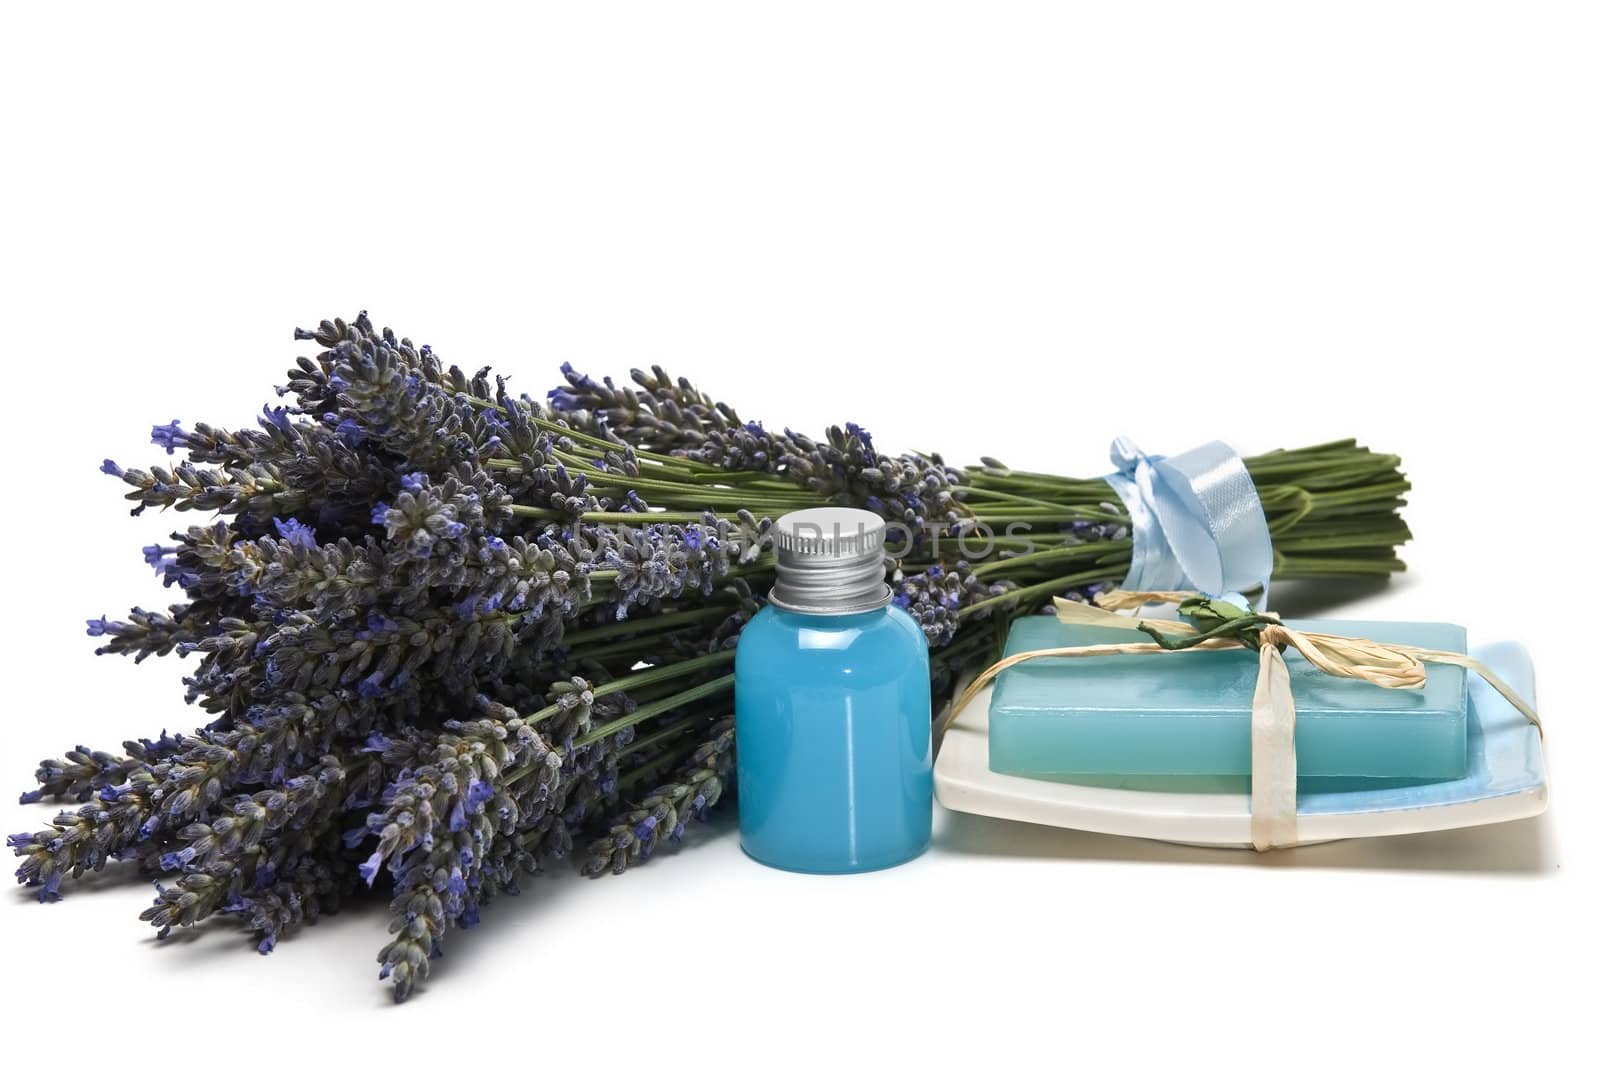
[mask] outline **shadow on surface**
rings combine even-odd
[[[257,959],[256,940],[247,933],[238,917],[219,912],[195,926],[173,928],[165,938],[158,938],[154,928],[136,917],[154,899],[153,881],[130,864],[111,864],[105,870],[63,883],[64,902],[42,906],[36,902],[38,888],[15,887],[13,910],[40,912],[53,925],[68,925],[74,899],[92,897],[126,905],[126,919],[107,932],[145,942],[152,954],[187,971],[209,971],[220,965]],[[389,938],[391,888],[385,883],[374,891],[350,896],[337,912],[286,933],[273,954],[274,958],[308,956],[341,972],[351,963],[361,964],[360,976],[369,978],[373,1006],[392,1006],[392,985],[379,981],[376,955]],[[483,908],[484,929],[451,929],[445,941],[445,954],[431,962],[430,979],[420,984],[417,995],[470,967],[491,943],[512,938],[515,927],[541,926],[540,915],[551,911],[555,902],[571,894],[597,891],[588,884],[606,885],[615,880],[611,875],[590,879],[578,874],[578,859],[552,861],[547,873],[522,876],[520,896],[501,895]],[[715,810],[708,821],[692,823],[680,847],[658,853],[659,862],[671,866],[674,856],[692,856],[729,837],[737,838],[737,810],[731,805]],[[97,927],[108,917],[97,913],[93,920]]]
[[[1305,579],[1281,581],[1272,585],[1269,609],[1285,618],[1312,618],[1321,617],[1359,600],[1398,590],[1408,585],[1408,578],[1402,574],[1392,577],[1357,577],[1330,579]]]
[[[452,929],[446,940],[446,954],[432,962],[429,980],[422,985],[442,985],[454,973],[471,971],[473,961],[489,947],[487,941],[514,939],[513,930],[520,925],[537,925],[537,915],[552,911],[553,902],[577,892],[581,894],[590,883],[600,884],[629,879],[629,874],[586,877],[578,871],[582,858],[551,862],[548,872],[525,876],[520,883],[522,891],[517,896],[501,895],[483,909],[483,923],[489,934],[480,935],[476,929],[463,931]],[[691,823],[682,842],[674,848],[660,852],[649,861],[629,868],[648,870],[657,863],[673,865],[678,858],[690,857],[729,836],[738,838],[737,809],[731,804],[715,809],[706,821]],[[641,912],[648,912],[648,905],[636,899],[633,904]],[[388,985],[383,985],[382,1003],[390,1003]]]
[[[942,822],[934,836],[935,850],[978,856],[1143,863],[1186,863],[1204,865],[1409,871],[1537,876],[1553,874],[1560,867],[1548,812],[1535,818],[1489,826],[1397,836],[1347,840],[1263,854],[1239,849],[1188,846],[982,817],[941,809]]]

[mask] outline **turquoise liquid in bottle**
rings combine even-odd
[[[735,701],[741,845],[750,856],[773,867],[813,873],[845,873],[890,867],[920,855],[929,842],[932,810],[931,725],[928,649],[920,626],[905,612],[890,604],[883,580],[883,521],[864,511],[824,508],[784,516],[776,529],[779,577],[771,601],[741,632],[735,664]],[[823,534],[809,539],[805,525],[818,525]]]

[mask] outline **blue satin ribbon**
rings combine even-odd
[[[1133,562],[1123,586],[1131,591],[1196,590],[1214,597],[1228,597],[1242,602],[1241,593],[1261,589],[1254,608],[1265,610],[1273,562],[1271,538],[1261,501],[1240,456],[1223,442],[1211,442],[1172,457],[1146,455],[1130,439],[1120,437],[1112,443],[1111,458],[1118,471],[1105,478],[1129,511],[1133,536]]]

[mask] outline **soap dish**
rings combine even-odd
[[[1039,780],[992,772],[988,760],[988,707],[992,684],[975,697],[944,736],[934,767],[936,796],[946,808],[973,814],[1095,832],[1217,847],[1250,848],[1249,787],[1245,777],[1076,777],[1069,781]],[[1469,680],[1467,773],[1461,779],[1426,783],[1364,778],[1302,778],[1298,798],[1298,827],[1302,843],[1435,831],[1498,823],[1536,816],[1548,805],[1545,766],[1539,731],[1488,684],[1474,675]],[[1475,645],[1470,652],[1531,702],[1535,702],[1533,665],[1526,649],[1518,643]]]

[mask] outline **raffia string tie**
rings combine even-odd
[[[1361,680],[1383,688],[1417,690],[1426,686],[1426,663],[1456,665],[1476,674],[1500,693],[1543,735],[1542,723],[1533,707],[1484,664],[1465,654],[1289,628],[1275,614],[1255,613],[1191,592],[1137,592],[1118,590],[1096,596],[1096,606],[1057,597],[1055,610],[1061,622],[1139,631],[1151,638],[1143,642],[1107,643],[1026,651],[1002,659],[981,672],[954,702],[946,729],[984,687],[1007,668],[1037,658],[1076,658],[1115,655],[1154,655],[1255,648],[1261,661],[1251,711],[1251,838],[1257,852],[1297,845],[1297,768],[1294,744],[1295,708],[1283,651],[1293,646],[1316,669],[1332,676]],[[1201,627],[1185,622],[1131,617],[1113,611],[1138,608],[1155,603],[1178,603],[1181,612]]]

